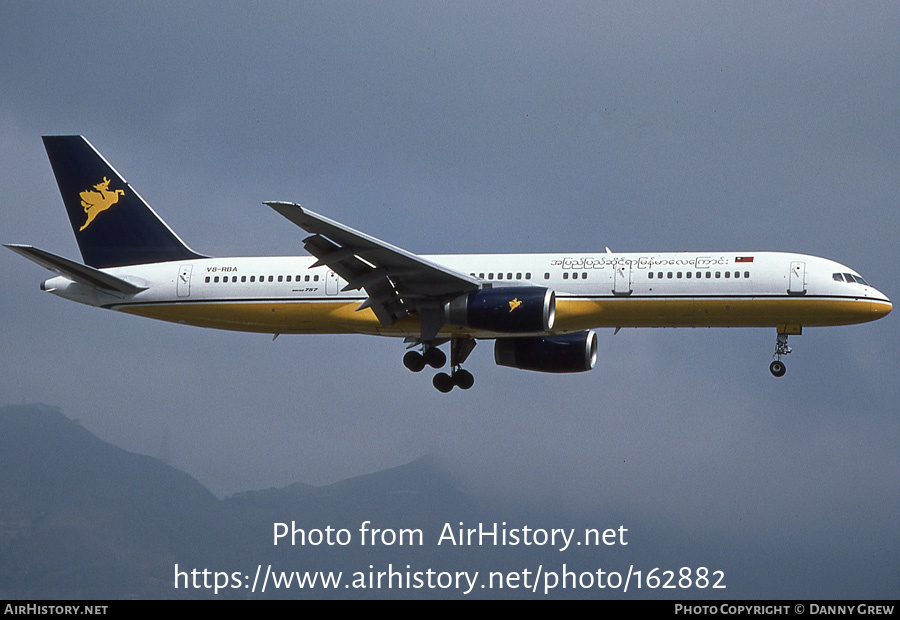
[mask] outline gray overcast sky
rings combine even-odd
[[[2,243],[28,243],[71,258],[80,258],[39,136],[75,132],[86,136],[194,250],[212,255],[300,254],[303,233],[260,202],[292,200],[416,253],[555,251],[787,250],[824,256],[850,265],[891,298],[897,298],[897,198],[900,192],[900,14],[895,3],[434,3],[0,2],[0,204]],[[764,548],[834,549],[835,558],[872,558],[879,568],[900,575],[900,440],[897,318],[861,326],[813,329],[794,339],[786,377],[775,381],[767,371],[776,335],[768,330],[632,330],[600,332],[601,359],[593,373],[556,377],[494,367],[490,342],[477,347],[468,365],[477,378],[474,390],[439,395],[426,377],[404,370],[400,341],[354,336],[271,337],[185,328],[80,306],[39,292],[45,271],[8,251],[0,256],[3,365],[0,401],[56,403],[96,434],[125,448],[155,455],[166,441],[170,460],[221,495],[301,481],[320,484],[402,463],[428,452],[485,491],[656,522],[662,531],[747,540]]]

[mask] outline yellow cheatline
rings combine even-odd
[[[800,333],[800,328],[827,325],[846,325],[876,320],[890,311],[891,305],[866,301],[792,298],[786,299],[642,299],[638,298],[590,300],[568,298],[557,300],[554,333],[579,331],[594,328],[651,327],[767,327],[792,326],[786,333]],[[417,315],[404,317],[388,327],[381,326],[371,309],[358,310],[359,301],[302,301],[211,302],[125,306],[117,309],[132,314],[167,321],[217,329],[269,333],[353,333],[379,335],[417,335],[420,330]],[[472,333],[473,330],[444,325],[440,333]]]

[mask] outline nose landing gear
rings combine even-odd
[[[773,376],[780,377],[784,375],[786,371],[786,366],[781,360],[781,355],[786,355],[791,353],[791,349],[788,345],[788,334],[779,333],[777,336],[776,347],[774,355],[775,360],[770,365],[769,369]]]

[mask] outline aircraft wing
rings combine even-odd
[[[108,274],[95,268],[80,264],[29,245],[4,244],[4,246],[47,269],[75,281],[100,289],[123,294],[135,294],[147,288],[146,286],[138,286],[122,279]]]
[[[266,202],[266,204],[312,235],[304,240],[304,248],[318,259],[315,265],[326,265],[348,283],[343,290],[365,289],[368,298],[358,309],[371,307],[382,325],[388,325],[413,311],[421,311],[422,307],[462,293],[480,288],[480,280],[429,261],[409,252],[317,214],[294,203],[282,202]]]

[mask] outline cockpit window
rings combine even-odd
[[[848,273],[833,273],[833,280],[840,282],[844,281],[848,283],[857,283],[861,284],[865,286],[869,286],[868,284],[862,277]]]

